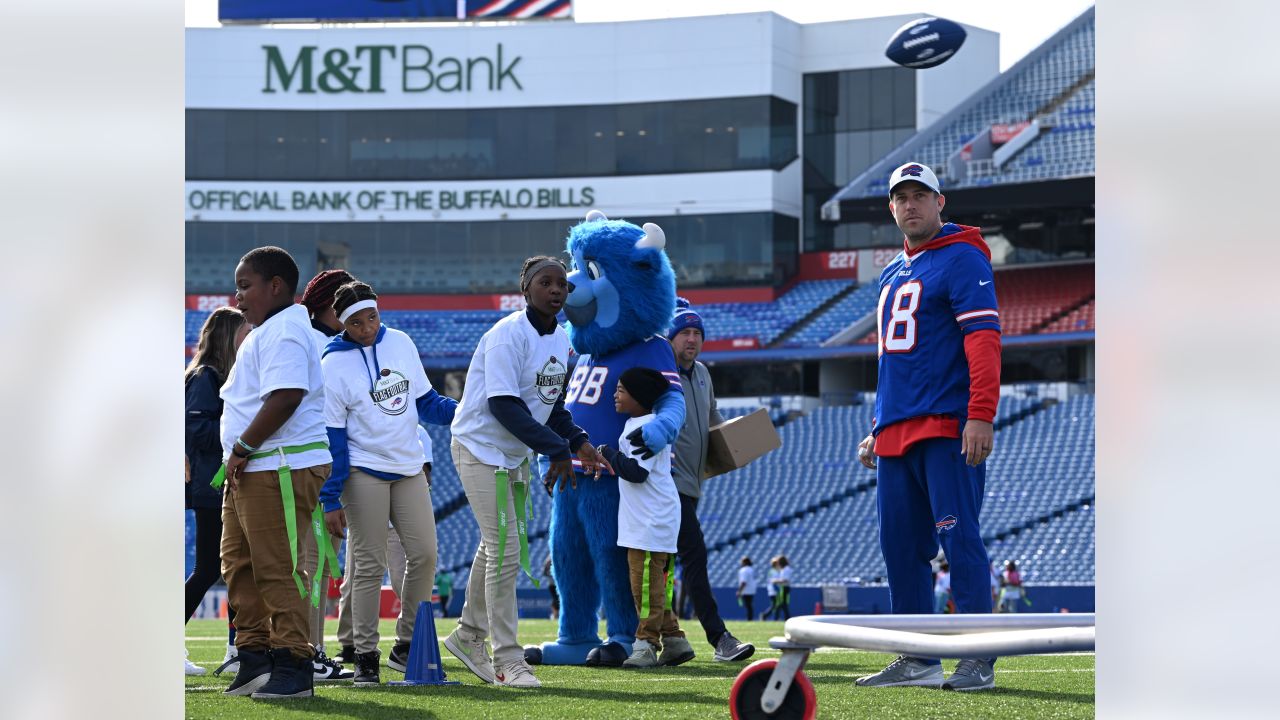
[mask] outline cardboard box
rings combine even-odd
[[[732,419],[710,428],[708,455],[703,478],[710,478],[745,466],[768,452],[781,447],[781,440],[765,409],[761,408],[752,413]]]

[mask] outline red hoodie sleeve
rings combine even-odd
[[[1001,337],[998,331],[990,329],[972,331],[964,337],[965,351],[969,366],[970,386],[970,398],[968,410],[968,418],[993,423],[996,413],[999,396],[1001,361]]]

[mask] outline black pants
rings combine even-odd
[[[754,597],[749,595],[744,594],[741,597],[745,612],[746,620],[754,620],[753,604],[754,602]]]
[[[221,577],[220,548],[222,532],[221,508],[195,508],[196,534],[196,547],[195,564],[191,575],[185,581],[186,614],[184,622],[189,621],[208,590]]]
[[[695,614],[703,628],[708,642],[714,647],[726,630],[710,588],[707,570],[707,553],[704,539],[696,513],[697,499],[680,494],[681,510],[681,523],[677,546],[679,560],[682,567],[682,580],[684,591],[693,602]]]
[[[785,620],[790,618],[789,603],[790,599],[789,586],[783,586],[778,588],[777,593],[771,600],[771,605],[769,610],[764,613],[762,617],[767,617],[772,620],[782,619]]]

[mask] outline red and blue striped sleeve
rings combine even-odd
[[[949,297],[954,317],[964,335],[979,330],[1001,330],[993,273],[989,260],[978,249],[965,247],[948,264]]]

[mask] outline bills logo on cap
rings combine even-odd
[[[891,196],[895,186],[907,181],[920,183],[936,193],[941,191],[936,175],[929,167],[917,162],[908,162],[895,169],[889,179],[889,191]]]

